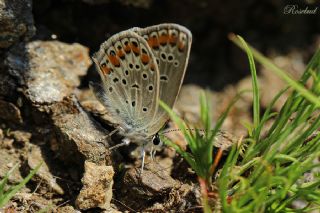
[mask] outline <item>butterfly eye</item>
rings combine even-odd
[[[158,134],[156,134],[153,138],[152,142],[154,143],[152,144],[156,146],[159,145],[161,142],[160,138]]]

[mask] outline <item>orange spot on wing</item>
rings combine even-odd
[[[178,45],[178,49],[180,52],[184,51],[185,45],[183,42],[179,42]]]
[[[159,37],[159,42],[161,45],[165,45],[168,41],[169,40],[169,36],[166,34],[164,34]]]
[[[111,69],[110,68],[105,65],[107,64],[102,64],[101,67],[101,69],[104,75],[109,75],[111,71]]]
[[[131,48],[134,53],[136,54],[140,54],[140,50],[139,47],[134,46],[136,45],[131,44]]]
[[[150,59],[150,57],[146,54],[142,54],[141,56],[141,60],[144,65],[148,64]]]
[[[169,39],[169,42],[171,45],[175,45],[176,44],[178,39],[177,36],[170,35],[168,41]]]
[[[108,57],[110,62],[115,66],[118,67],[120,66],[120,61],[119,60],[116,56],[110,55]]]
[[[127,53],[129,53],[131,50],[131,48],[129,44],[128,44],[124,47],[124,51]]]
[[[150,37],[147,42],[148,42],[148,45],[152,48],[158,48],[159,46],[159,42],[157,38],[158,37]]]
[[[151,71],[155,71],[155,65],[152,63],[150,66]]]
[[[118,57],[121,58],[125,57],[125,53],[121,50],[120,49],[117,53]]]

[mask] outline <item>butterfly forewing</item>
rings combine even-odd
[[[158,65],[160,74],[159,81],[160,79],[160,88],[159,93],[160,99],[166,103],[169,107],[173,107],[175,101],[181,87],[188,61],[191,46],[192,36],[190,31],[184,27],[176,24],[161,24],[142,29],[138,28],[132,29],[135,31],[145,39],[150,47]],[[159,108],[156,116],[151,128],[151,132],[156,133],[165,123],[168,117],[161,107]]]
[[[100,49],[93,57],[103,82],[103,92],[94,92],[110,113],[117,119],[120,125],[125,128],[136,129],[136,130],[144,128],[153,120],[158,109],[159,85],[159,72],[155,58],[146,40],[131,30],[127,30],[119,33],[113,36],[101,45]]]

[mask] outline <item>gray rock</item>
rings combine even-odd
[[[61,101],[65,97],[72,93],[75,87],[79,86],[80,82],[79,77],[85,75],[89,66],[91,65],[91,61],[88,55],[88,49],[78,44],[73,44],[71,45],[56,41],[36,41],[25,44],[20,44],[13,47],[8,54],[5,62],[8,67],[9,74],[17,78],[20,85],[26,86],[25,94],[32,102],[40,104]]]
[[[2,179],[6,174],[9,171],[17,164],[20,164],[19,155],[14,153],[11,153],[11,154],[5,149],[0,149],[0,179]],[[9,182],[12,183],[16,184],[21,182],[23,178],[19,170],[19,168],[16,168],[11,174],[9,177]]]
[[[1,119],[5,120],[9,122],[13,122],[18,124],[23,122],[20,110],[19,109],[19,108],[12,103],[1,100],[0,101],[0,119]]]
[[[158,200],[168,196],[171,192],[180,186],[180,183],[176,181],[163,170],[165,169],[159,166],[155,162],[147,165],[141,176],[139,168],[133,168],[128,170],[125,174],[123,180],[121,184],[121,201],[125,203],[129,206],[134,209],[140,209],[149,205],[150,205],[150,201],[154,199]],[[137,200],[142,201],[137,203]]]
[[[7,48],[21,39],[26,40],[32,37],[35,33],[35,28],[33,24],[32,7],[32,0],[0,0],[0,48]]]
[[[17,130],[13,131],[10,131],[10,134],[8,136],[13,138],[15,141],[16,142],[17,142],[23,145],[28,144],[30,141],[32,134],[29,132]]]
[[[98,165],[92,162],[86,161],[85,164],[85,170],[84,175],[82,179],[83,187],[78,196],[76,202],[77,207],[83,210],[94,208],[98,207],[104,209],[110,209],[110,202],[112,198],[112,192],[113,178],[114,172],[112,166]]]
[[[17,86],[16,83],[12,77],[7,75],[3,73],[2,74],[0,69],[0,80],[1,78],[0,85],[0,96],[12,98],[16,94],[16,90]]]
[[[106,135],[109,133],[104,129],[87,114],[78,103],[77,99],[74,97],[65,98],[63,102],[54,104],[50,108],[53,113],[52,117],[58,138],[59,153],[59,157],[64,160],[82,164],[86,160],[100,164],[111,163],[109,152],[106,150],[107,140]]]
[[[64,192],[62,188],[57,184],[56,179],[51,173],[42,153],[39,147],[37,146],[31,146],[30,149],[28,156],[28,164],[31,169],[35,169],[42,161],[42,164],[40,168],[36,174],[35,173],[35,178],[41,179],[42,180],[38,182],[44,183],[49,187],[46,187],[53,190],[57,193],[60,194],[64,194]]]

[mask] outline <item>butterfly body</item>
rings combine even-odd
[[[101,45],[100,50],[92,57],[102,80],[102,85],[92,84],[91,87],[96,96],[116,121],[118,133],[123,136],[129,141],[143,146],[147,145],[158,132],[168,119],[167,115],[159,106],[159,100],[163,101],[172,108],[182,84],[189,56],[192,36],[189,30],[177,24],[161,24],[145,28],[133,28],[119,33],[113,36]]]

